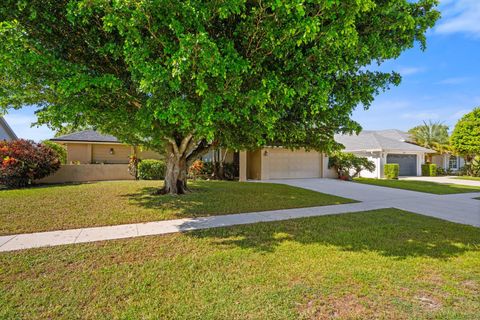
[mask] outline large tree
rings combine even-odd
[[[424,121],[422,125],[419,125],[409,130],[410,135],[411,135],[413,142],[421,146],[432,149],[436,151],[440,154],[450,150],[449,139],[448,126],[439,122],[435,122],[429,121],[428,123]],[[429,162],[432,158],[432,154],[428,154]]]
[[[0,6],[0,106],[8,109],[34,103],[40,107],[38,114],[39,122],[58,128],[71,123],[89,125],[116,136],[125,142],[165,152],[168,162],[163,192],[181,193],[185,192],[187,165],[219,143],[238,149],[253,148],[274,143],[290,148],[306,148],[332,152],[340,147],[333,140],[334,133],[356,133],[362,128],[349,117],[357,104],[367,108],[378,93],[400,82],[399,74],[371,71],[370,66],[398,56],[417,42],[425,48],[425,31],[433,26],[439,15],[435,8],[437,0],[271,0],[176,1],[161,0],[3,0]]]
[[[476,156],[480,156],[480,107],[477,107],[471,112],[463,116],[457,123],[451,136],[451,142],[452,146],[457,153],[465,157],[468,163]]]

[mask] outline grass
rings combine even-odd
[[[480,177],[463,176],[462,176],[456,176],[458,177],[453,177],[453,179],[468,180],[476,181],[480,181]]]
[[[355,178],[354,181],[360,183],[380,186],[400,189],[436,194],[456,194],[461,193],[480,192],[480,187],[470,186],[451,184],[443,184],[432,182],[423,181],[407,180],[388,180],[384,179],[362,178]]]
[[[268,319],[477,319],[480,312],[480,229],[392,209],[222,228],[177,234],[21,251],[0,254],[0,319],[11,319]]]
[[[0,190],[0,235],[95,226],[122,224],[182,218],[290,208],[307,207],[340,204],[355,201],[307,190],[279,184],[247,183],[211,181],[192,182],[190,186],[193,192],[182,196],[155,196],[151,193],[162,184],[156,181],[125,181],[121,182],[103,182],[87,184],[45,186],[19,190]]]

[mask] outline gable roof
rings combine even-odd
[[[386,151],[403,152],[418,152],[435,153],[435,151],[407,142],[411,139],[409,133],[394,129],[390,130],[381,130],[377,131],[369,130],[362,131],[359,135],[335,135],[335,141],[344,145],[345,147],[344,151],[349,152],[382,152]]]
[[[105,135],[98,132],[94,130],[84,130],[81,131],[57,137],[50,139],[51,141],[66,142],[92,142],[113,143],[121,143],[116,137],[109,135]]]
[[[18,138],[14,132],[4,118],[0,116],[0,128],[3,129],[3,130],[7,136],[5,137],[2,136],[4,135],[0,135],[0,139],[8,138],[12,140],[14,140],[18,139]]]

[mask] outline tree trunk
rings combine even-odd
[[[163,188],[155,192],[158,194],[173,194],[175,195],[188,193],[187,181],[188,169],[192,162],[199,157],[210,150],[212,145],[203,140],[199,142],[195,142],[191,133],[178,142],[172,138],[166,138],[166,147],[165,152],[166,170]]]
[[[164,187],[157,192],[160,194],[184,194],[188,192],[187,181],[187,161],[185,156],[177,157],[172,152],[167,158],[166,169],[164,183]]]

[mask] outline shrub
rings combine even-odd
[[[42,140],[42,144],[47,146],[56,152],[61,164],[66,164],[67,162],[67,151],[65,147],[64,146],[54,142],[47,140],[43,141]]]
[[[426,164],[422,164],[421,168],[422,172],[422,176],[436,176],[437,169],[437,165],[435,164],[428,163]]]
[[[451,174],[448,170],[445,170],[445,169],[441,167],[437,167],[436,170],[436,175],[439,176],[445,176]]]
[[[470,176],[475,177],[480,177],[480,156],[478,156],[465,163],[465,164],[466,165],[459,169],[459,174],[462,175]]]
[[[10,188],[18,188],[25,187],[33,183],[34,180],[43,178],[57,171],[60,167],[60,161],[57,153],[51,148],[43,144],[36,143],[28,140],[15,140],[10,142],[0,141],[0,171],[0,183]]]
[[[338,152],[331,155],[330,154],[328,168],[335,168],[340,179],[347,179],[349,180],[353,177],[357,176],[362,170],[366,170],[372,172],[375,170],[375,164],[371,161],[364,157],[359,157],[351,153]]]
[[[145,180],[159,180],[164,179],[165,175],[166,167],[165,162],[161,160],[147,159],[141,160],[138,164],[138,178]]]
[[[189,175],[194,179],[196,179],[203,174],[204,164],[205,163],[201,160],[197,160],[193,162],[189,169]]]
[[[400,167],[399,164],[385,164],[384,167],[384,174],[385,178],[390,179],[398,179]]]

